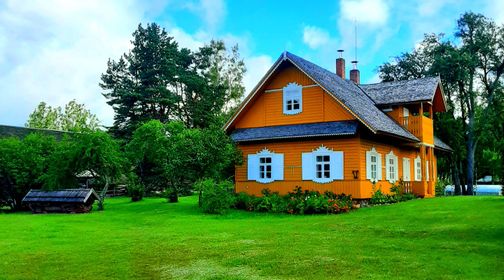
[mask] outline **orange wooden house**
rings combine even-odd
[[[433,135],[433,114],[447,110],[440,79],[431,78],[364,85],[359,84],[359,72],[356,68],[350,71],[350,80],[345,79],[345,62],[343,58],[336,59],[336,74],[288,52],[284,52],[240,106],[238,110],[225,125],[225,129],[243,153],[244,163],[235,169],[236,191],[259,195],[264,188],[283,193],[291,191],[297,186],[307,189],[349,194],[358,199],[371,198],[374,186],[387,193],[393,184],[402,179],[409,190],[419,196],[426,197],[434,196],[434,188],[436,180],[436,152],[452,150]]]

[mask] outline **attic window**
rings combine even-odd
[[[285,87],[283,89],[283,110],[284,114],[290,115],[297,114],[302,112],[302,86],[295,83],[290,83]]]

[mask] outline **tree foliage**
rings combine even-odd
[[[437,35],[426,35],[420,46],[410,53],[405,53],[397,57],[394,62],[386,63],[379,67],[380,77],[385,81],[409,79],[437,75],[441,77],[449,108],[447,114],[436,115],[435,130],[436,134],[447,141],[455,150],[451,159],[440,159],[442,169],[450,170],[456,186],[462,186],[461,192],[472,194],[472,186],[475,179],[474,173],[476,168],[475,158],[479,159],[480,175],[489,173],[502,177],[502,172],[491,170],[489,162],[502,165],[502,158],[496,155],[504,153],[502,141],[504,134],[503,120],[502,116],[504,112],[503,99],[502,76],[504,72],[504,26],[499,26],[489,19],[479,14],[465,13],[458,20],[455,36],[460,42],[454,42],[444,39],[443,34]],[[466,191],[463,187],[464,181],[468,187]]]
[[[43,177],[52,163],[51,158],[58,148],[58,144],[54,137],[37,134],[30,134],[23,139],[11,138],[4,138],[0,139],[0,200],[7,201],[11,201],[11,207],[16,208],[21,207],[21,200],[30,189],[39,189],[43,184]]]
[[[243,61],[239,58],[237,45],[229,53],[222,41],[214,41],[195,52],[179,47],[176,41],[159,25],[152,23],[144,27],[140,24],[133,34],[132,49],[117,60],[109,60],[107,70],[102,76],[100,85],[104,91],[103,95],[108,99],[107,103],[113,107],[115,112],[114,125],[111,130],[116,136],[130,138],[134,130],[146,122],[153,119],[166,123],[173,120],[183,122],[188,127],[197,127],[204,128],[219,121],[222,113],[231,110],[232,104],[241,98],[244,90],[242,80],[245,69]]]
[[[167,190],[172,200],[176,201],[179,194],[190,191],[194,182],[204,178],[224,179],[232,175],[230,171],[241,158],[236,148],[227,135],[219,127],[210,127],[205,129],[193,128],[187,128],[183,123],[174,121],[165,125],[155,119],[139,127],[133,134],[132,140],[127,144],[126,149],[129,160],[133,163],[135,172],[145,186],[147,192]]]
[[[64,110],[60,107],[52,107],[43,102],[40,103],[34,111],[30,114],[25,126],[31,128],[50,129],[76,132],[93,131],[98,129],[100,125],[98,118],[88,110],[85,108],[84,104],[80,104],[73,100],[66,104]]]

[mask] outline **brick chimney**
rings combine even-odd
[[[356,61],[352,61],[353,66],[354,66],[353,68],[350,72],[350,80],[357,84],[360,84],[360,72],[357,68],[357,63],[358,61],[354,60]]]
[[[336,74],[343,79],[345,79],[345,61],[343,57],[342,57],[344,50],[341,49],[337,51],[339,54],[339,58],[336,59]]]

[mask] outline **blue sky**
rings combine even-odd
[[[139,23],[156,22],[165,28],[183,46],[194,50],[212,39],[223,39],[228,45],[238,44],[248,70],[244,80],[247,90],[251,89],[283,51],[287,50],[334,71],[337,49],[344,49],[348,72],[351,67],[350,62],[355,56],[355,26],[357,26],[357,57],[363,83],[378,82],[376,67],[402,52],[409,51],[423,38],[423,33],[444,33],[451,37],[455,28],[456,20],[464,11],[480,12],[502,24],[504,20],[504,0],[475,1],[433,0],[394,1],[390,0],[303,1],[201,0],[186,1],[96,0],[81,1],[59,0],[34,0],[30,1],[0,0],[0,124],[23,125],[31,111],[42,101],[54,106],[61,106],[73,99],[83,103],[107,125],[112,124],[113,112],[101,95],[101,90],[98,85],[101,73],[105,71],[107,58],[116,59],[130,48],[131,34]]]

